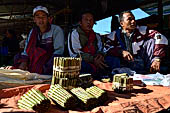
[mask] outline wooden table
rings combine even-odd
[[[105,102],[104,105],[96,107],[90,111],[84,111],[78,107],[74,110],[62,110],[53,105],[51,107],[48,113],[77,113],[81,112],[88,113],[92,112],[95,113],[123,113],[123,112],[127,113],[131,112],[135,113],[139,112],[150,113],[157,112],[167,108],[170,107],[170,88],[166,87],[158,86],[148,86],[144,87],[134,86],[134,89],[132,93],[124,94],[118,94],[113,91],[111,87],[112,83],[103,83],[98,81],[94,81],[94,84],[103,89],[107,91],[109,97],[108,101]],[[44,93],[45,94],[46,94],[50,86],[49,84],[43,84],[39,85],[33,85],[11,88],[0,90],[0,97],[1,101],[0,108],[0,113],[5,113],[28,112],[32,113],[35,111],[28,111],[20,109],[17,108],[17,101],[20,97],[22,95],[27,91],[32,88],[38,89]]]

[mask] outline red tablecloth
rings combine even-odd
[[[82,112],[87,113],[104,113],[102,112],[109,113],[114,113],[133,112],[141,112],[148,113],[157,112],[167,108],[170,107],[170,88],[166,87],[158,86],[150,86],[142,87],[134,86],[134,89],[132,93],[126,94],[118,94],[113,91],[111,87],[112,83],[103,83],[98,81],[94,81],[94,84],[103,89],[107,91],[109,98],[107,102],[102,106],[97,107],[93,109],[90,111],[84,111],[79,108],[76,108],[76,110],[72,110],[64,111],[60,109],[53,105],[51,107],[48,112],[49,113],[76,113]],[[17,108],[17,100],[19,100],[20,96],[24,94],[27,91],[32,88],[38,89],[44,93],[45,94],[46,94],[48,90],[50,85],[46,84],[43,84],[39,85],[34,85],[24,86],[0,90],[0,112],[3,113],[14,113],[23,112],[21,113],[28,112],[35,112],[33,111],[28,111],[20,109]]]

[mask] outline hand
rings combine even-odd
[[[13,66],[7,66],[3,69],[9,69],[7,70],[13,69]]]
[[[160,70],[160,61],[153,61],[150,68],[150,72],[153,73],[161,71]]]
[[[14,69],[14,67],[12,66],[6,66],[4,67],[0,67],[2,69],[6,69],[11,70],[9,69]]]
[[[27,62],[22,62],[19,66],[18,68],[22,70],[28,70],[28,66]]]
[[[133,61],[134,59],[132,55],[131,56],[130,52],[123,50],[122,53],[124,59],[129,61]]]
[[[96,67],[100,69],[104,69],[104,68],[108,67],[104,62],[104,57],[100,54],[98,54],[94,59],[94,63]]]

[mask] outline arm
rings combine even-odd
[[[98,34],[96,34],[97,43],[96,47],[97,45],[96,49],[97,48],[95,55],[93,57],[91,54],[82,52],[81,54],[84,60],[88,62],[93,62],[95,64],[102,62],[103,63],[104,62],[104,58],[105,54],[102,50],[103,48],[103,46],[100,35]],[[89,59],[90,58],[92,59]]]
[[[133,61],[133,57],[130,52],[127,51],[123,49],[124,44],[123,43],[121,40],[120,35],[121,35],[120,33],[121,31],[119,30],[115,30],[117,31],[113,31],[110,35],[107,36],[107,40],[105,45],[104,52],[108,53],[106,54],[110,56],[123,57],[124,60]]]
[[[168,42],[167,38],[163,35],[159,33],[156,33],[154,37],[155,41],[154,53],[153,54],[155,58],[160,58],[161,60],[164,56],[165,58],[166,53],[165,55],[165,50],[168,44]]]
[[[81,54],[82,59],[88,62],[93,62],[94,58],[93,56],[87,53],[85,53],[81,51],[82,47],[80,43],[79,36],[78,32],[75,30],[70,34],[68,36],[68,47],[69,53],[71,57],[75,57],[80,54]]]
[[[54,53],[52,54],[57,55],[63,55],[64,51],[64,34],[62,29],[58,26],[54,29],[53,35],[53,39]]]
[[[153,55],[152,63],[150,68],[150,72],[153,72],[160,71],[160,66],[162,58],[165,57],[165,50],[168,44],[168,41],[166,37],[158,32],[153,30],[150,30],[150,32],[154,35],[150,35],[152,39],[153,37],[155,40]]]
[[[45,71],[42,73],[47,74],[52,74],[53,65],[53,61],[54,57],[59,57],[63,56],[64,48],[64,36],[63,32],[61,28],[57,26],[54,30],[53,33],[53,40],[54,52],[50,59],[48,61],[43,67],[43,71]]]
[[[27,70],[28,68],[28,63],[29,59],[28,55],[26,51],[30,38],[32,31],[32,29],[29,34],[27,40],[26,38],[24,50],[21,54],[20,58],[14,62],[17,64],[19,64],[18,68],[23,70]]]
[[[119,43],[118,45],[118,41],[116,37],[116,31],[113,31],[112,33],[108,35],[106,40],[107,40],[105,45],[104,48],[104,52],[108,54],[107,55],[111,56],[115,56],[120,57],[122,56],[122,52],[123,50],[120,45]]]

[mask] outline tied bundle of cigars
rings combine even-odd
[[[104,103],[108,98],[107,93],[103,90],[99,88],[96,86],[92,86],[88,88],[84,89],[80,87],[74,88],[70,89],[72,90],[65,89],[60,85],[58,84],[54,84],[56,85],[51,85],[49,91],[48,89],[47,97],[42,93],[38,90],[32,89],[27,92],[22,96],[21,97],[19,101],[18,99],[18,107],[22,109],[31,110],[33,110],[37,112],[38,113],[48,113],[49,108],[50,110],[51,103],[52,103],[60,107],[60,108],[68,110],[69,109],[75,109],[76,107],[80,107],[81,109],[88,110],[92,109]]]

